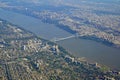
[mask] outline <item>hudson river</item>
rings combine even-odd
[[[112,68],[115,68],[120,69],[120,49],[113,48],[105,45],[101,43],[100,43],[90,40],[76,38],[72,38],[70,39],[64,40],[57,43],[72,53],[74,56],[79,57],[84,57],[91,61],[94,61],[99,63],[102,64],[106,65]],[[1,9],[0,10],[0,18],[1,18],[10,22],[19,26],[36,34],[37,35],[42,37],[42,38],[50,40],[56,38],[62,38],[67,37],[72,35],[72,34],[66,31],[59,28],[52,24],[47,24],[42,22],[38,19],[32,17],[17,13]]]

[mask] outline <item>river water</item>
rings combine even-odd
[[[64,40],[57,43],[72,53],[74,56],[79,57],[84,57],[88,59],[89,60],[97,62],[101,64],[103,64],[115,69],[119,69],[120,71],[120,49],[116,49],[116,48],[109,47],[101,43],[96,42],[91,40],[82,39],[78,38],[70,38],[72,39]],[[41,37],[45,39],[51,40],[55,38],[61,38],[71,36],[72,34],[55,26],[56,25],[44,23],[42,22],[38,19],[32,17],[17,13],[0,9],[0,18],[1,18],[10,22],[14,24],[18,25],[23,28],[32,32]]]

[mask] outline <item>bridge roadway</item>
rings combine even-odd
[[[68,39],[78,37],[80,35],[72,35],[67,37],[61,38],[55,38],[50,41],[56,42]]]

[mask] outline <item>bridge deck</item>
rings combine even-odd
[[[78,35],[73,35],[71,36],[66,37],[62,38],[56,38],[51,40],[51,41],[56,42],[68,39],[80,36]]]

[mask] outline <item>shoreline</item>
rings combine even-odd
[[[41,19],[37,16],[33,14],[28,13],[32,11],[29,11],[27,12],[23,10],[21,13],[20,11],[7,8],[0,8],[3,9],[13,12],[21,14],[32,17],[38,19],[44,23],[49,24],[53,24],[57,27],[70,33],[73,34],[77,33],[78,32],[74,31],[67,26],[60,24],[56,21],[54,20],[48,20],[50,19],[45,20]],[[113,43],[108,41],[109,40],[104,40],[104,39],[93,36],[84,36],[80,37],[82,39],[91,40],[104,44],[102,45],[106,45],[106,46],[115,48],[120,49],[120,45],[117,45]]]
[[[100,42],[100,39],[97,39],[95,38],[94,37],[92,38],[88,36],[88,37],[85,36],[85,37],[79,37],[83,39],[87,39],[87,40],[93,40],[103,44],[107,44],[107,46],[113,47],[113,45],[104,41],[104,43],[102,41]],[[67,29],[66,30],[64,29],[63,30],[64,30],[70,33],[70,31],[69,30],[67,31]],[[55,26],[58,27],[58,26]],[[27,15],[28,16],[28,15]],[[31,16],[30,17],[31,17]],[[35,18],[35,17],[34,17]],[[38,19],[39,19],[39,18]],[[61,28],[62,29],[62,28]],[[112,45],[112,46],[111,45]]]

